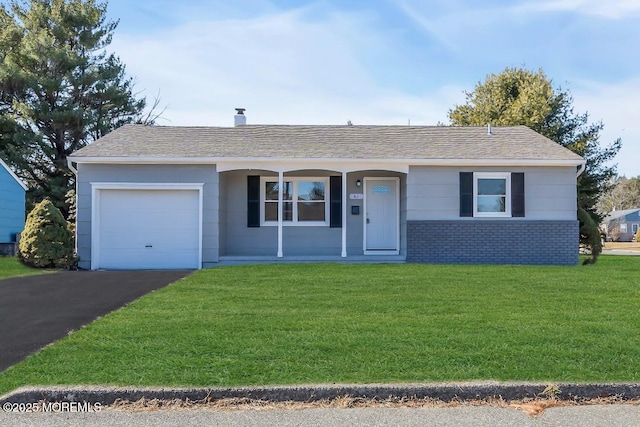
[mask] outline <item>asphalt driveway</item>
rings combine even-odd
[[[72,331],[154,290],[158,289],[189,275],[192,271],[77,271],[13,278],[0,280],[0,372],[17,363],[46,345],[62,338]]]

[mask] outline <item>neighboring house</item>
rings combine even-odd
[[[16,251],[16,240],[17,234],[23,231],[25,223],[25,194],[27,187],[25,183],[19,178],[15,174],[1,158],[0,160],[0,255],[14,255]]]
[[[637,233],[640,226],[640,208],[636,208],[634,209],[620,210],[612,211],[604,218],[602,222],[604,230],[607,236],[607,240],[612,241],[631,242]]]
[[[82,269],[113,269],[198,268],[212,266],[221,261],[328,260],[442,263],[571,264],[578,263],[579,225],[576,212],[576,177],[584,168],[584,159],[524,126],[493,128],[466,127],[364,126],[292,126],[242,125],[234,127],[173,127],[125,125],[72,155],[69,161],[77,166],[77,245]]]

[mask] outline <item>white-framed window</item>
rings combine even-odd
[[[473,203],[474,217],[511,217],[511,174],[507,172],[474,172],[473,193]]]
[[[623,233],[627,233],[627,224],[625,223],[621,223],[620,226],[620,232]]]
[[[282,198],[283,225],[314,226],[329,226],[329,177],[285,177],[283,181]],[[278,177],[261,177],[261,225],[278,225]]]
[[[639,224],[635,223],[633,223],[632,226],[632,232],[634,235],[637,234],[639,226]]]

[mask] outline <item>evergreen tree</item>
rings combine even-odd
[[[72,233],[61,213],[50,201],[46,199],[36,205],[27,217],[24,231],[21,235],[19,246],[19,256],[22,262],[29,266],[40,268],[71,268],[75,262],[73,240]]]
[[[118,22],[106,21],[106,4],[93,0],[30,0],[22,2],[14,0],[7,5],[0,5],[0,152],[30,186],[29,200],[32,204],[48,196],[66,215],[65,193],[73,187],[74,177],[65,163],[68,155],[123,124],[139,121],[147,100],[137,97],[133,90],[133,80],[125,76],[125,68],[117,56],[106,51]]]

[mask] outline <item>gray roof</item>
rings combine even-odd
[[[617,210],[608,213],[603,219],[603,222],[607,223],[612,220],[614,220],[625,217],[630,214],[640,211],[640,208],[633,208],[635,209]]]
[[[153,158],[246,158],[309,159],[402,160],[418,159],[425,160],[451,159],[552,160],[581,162],[581,157],[547,138],[524,126],[494,127],[490,136],[485,127],[413,126],[306,126],[250,125],[234,127],[188,127],[125,125],[73,154],[74,161],[92,157],[144,159]]]

